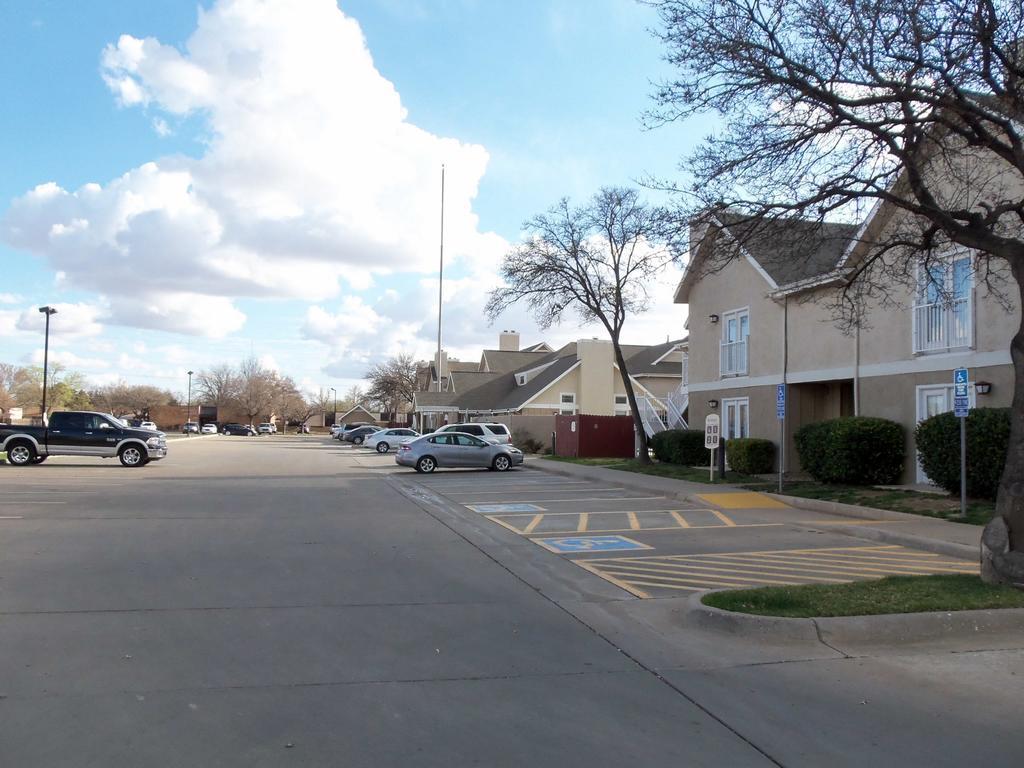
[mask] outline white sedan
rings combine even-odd
[[[208,423],[201,426],[200,432],[203,434],[218,434],[218,429],[216,424],[212,423]]]
[[[404,443],[419,436],[418,432],[412,429],[406,428],[391,428],[387,429],[383,429],[365,438],[364,446],[375,449],[379,453],[384,454]]]

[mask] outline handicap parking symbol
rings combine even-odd
[[[483,514],[521,513],[540,512],[546,511],[545,508],[529,503],[498,503],[496,504],[487,504],[465,505],[470,509],[476,512]]]
[[[602,552],[628,550],[645,550],[654,548],[640,542],[618,535],[604,535],[600,536],[543,538],[533,539],[533,541],[552,552],[562,553]]]

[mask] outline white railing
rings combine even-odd
[[[745,375],[747,372],[747,339],[739,341],[721,343],[720,364],[720,374],[724,376],[729,375]]]
[[[654,404],[648,396],[638,396],[637,399],[638,410],[646,432],[647,436],[650,437],[666,429],[665,421],[660,411]]]
[[[686,390],[688,386],[688,354],[684,354],[682,360],[682,374],[681,389]]]
[[[666,400],[667,412],[667,424],[670,429],[687,429],[688,426],[684,415],[688,407],[688,393],[683,385],[669,395]]]
[[[913,353],[939,351],[972,346],[972,302],[969,295],[948,301],[914,305],[913,310]]]

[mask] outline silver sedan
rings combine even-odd
[[[396,464],[415,468],[418,472],[429,473],[438,467],[472,467],[506,471],[523,462],[523,453],[511,445],[490,444],[472,435],[461,433],[443,433],[426,435],[401,445],[395,456]]]

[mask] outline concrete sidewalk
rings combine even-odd
[[[837,524],[830,524],[827,530],[867,540],[905,546],[945,555],[973,560],[978,557],[981,527],[917,515],[817,500],[766,493],[768,497],[785,503],[794,508],[809,510],[825,516],[834,517]],[[740,492],[749,492],[749,489],[722,484],[701,483],[630,472],[616,469],[554,461],[541,458],[532,458],[523,466],[527,468],[571,478],[611,484],[639,492],[655,492],[669,497],[701,504],[708,502],[696,498],[699,494]]]

